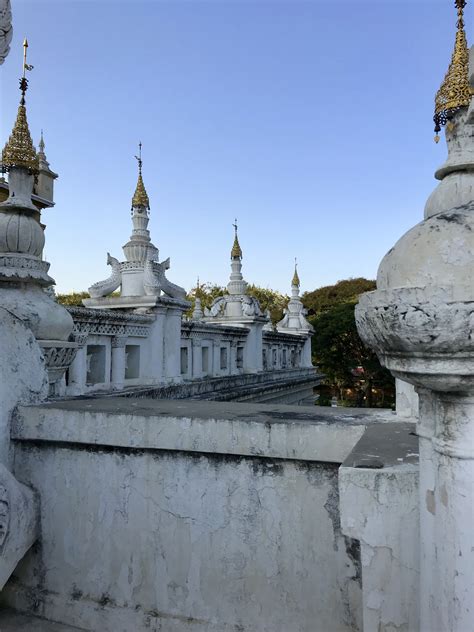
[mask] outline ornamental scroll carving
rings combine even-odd
[[[169,258],[160,263],[149,259],[145,262],[144,275],[144,287],[146,295],[158,296],[160,291],[161,291],[171,298],[184,300],[186,297],[186,291],[181,287],[169,281],[165,275],[165,271],[170,268],[170,260]]]
[[[112,266],[112,275],[103,281],[99,281],[88,288],[89,293],[92,298],[100,298],[108,295],[117,290],[121,283],[122,273],[121,275],[120,263],[117,259],[111,256],[110,253],[107,253],[107,265]]]

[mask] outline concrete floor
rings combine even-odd
[[[80,632],[81,628],[72,627],[52,622],[39,618],[28,615],[24,615],[10,610],[3,610],[0,614],[0,632]]]

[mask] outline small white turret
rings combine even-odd
[[[297,264],[295,258],[295,266],[294,273],[291,284],[291,297],[287,307],[284,312],[284,317],[276,326],[278,332],[286,333],[307,334],[313,331],[312,325],[307,321],[306,316],[307,312],[300,298],[300,281],[297,270]]]
[[[233,244],[231,252],[231,271],[230,278],[227,288],[227,295],[215,299],[210,309],[206,311],[206,316],[215,319],[224,319],[228,321],[237,321],[251,319],[256,317],[263,318],[259,303],[257,299],[246,294],[248,285],[244,279],[242,273],[242,250],[238,238],[238,234],[237,219],[233,225],[235,231]]]
[[[39,149],[37,154],[38,158],[38,171],[37,182],[34,191],[36,195],[46,201],[49,205],[54,205],[54,181],[59,175],[51,170],[51,169],[45,153],[45,145],[43,135],[43,130],[41,130],[41,137],[38,145]]]
[[[88,289],[92,297],[83,301],[85,306],[95,308],[105,307],[118,309],[134,307],[138,309],[153,307],[158,303],[162,294],[181,302],[184,309],[190,306],[185,299],[186,293],[184,289],[170,282],[166,277],[166,272],[170,267],[170,259],[160,262],[158,248],[151,242],[150,233],[148,229],[150,204],[143,180],[142,173],[141,143],[139,143],[139,155],[134,157],[138,160],[138,178],[134,194],[132,198],[131,210],[133,227],[130,239],[123,247],[126,261],[120,262],[109,254],[106,262],[112,267],[112,273],[109,278],[94,284]],[[120,287],[120,297],[105,298]]]

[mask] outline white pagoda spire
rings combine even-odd
[[[313,331],[312,325],[307,321],[306,316],[307,312],[303,305],[300,296],[300,281],[297,269],[297,262],[295,257],[295,264],[293,277],[291,283],[291,297],[287,307],[284,311],[284,317],[276,326],[278,331],[287,333],[306,334]]]
[[[235,223],[233,224],[234,230],[234,240],[231,252],[231,273],[229,282],[227,286],[228,294],[236,296],[245,294],[247,289],[247,284],[243,277],[241,270],[242,270],[242,259],[243,255],[238,238],[238,230],[237,219],[235,219]]]

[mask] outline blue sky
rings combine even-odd
[[[432,172],[445,160],[445,144],[433,144],[433,99],[449,63],[455,32],[455,13],[452,0],[407,1],[257,1],[59,0],[53,2],[13,0],[14,38],[11,53],[0,70],[2,145],[12,128],[18,102],[17,79],[21,71],[22,39],[28,36],[31,72],[27,104],[30,127],[36,143],[43,127],[48,159],[60,176],[56,184],[56,207],[42,214],[47,227],[45,252],[59,291],[82,290],[108,275],[106,251],[120,258],[131,230],[130,201],[136,182],[137,141],[143,141],[144,178],[152,206],[150,228],[161,258],[171,257],[170,280],[189,289],[197,279],[224,284],[228,281],[233,219],[237,216],[247,281],[288,292],[294,257],[298,258],[303,291],[350,277],[365,276],[373,279],[382,256],[406,230],[422,218],[424,202],[435,185]],[[466,29],[471,42],[474,27],[470,3],[466,11]]]

